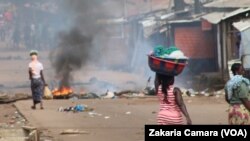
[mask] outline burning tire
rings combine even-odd
[[[73,90],[69,87],[61,87],[63,88],[53,90],[52,92],[54,100],[55,99],[66,99],[70,98],[71,95],[73,95]]]

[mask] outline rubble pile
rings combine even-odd
[[[208,89],[208,88],[202,91],[196,91],[192,89],[187,89],[181,88],[181,89],[183,96],[195,97],[196,96],[203,96],[207,97],[212,96],[220,97],[221,95],[225,95],[225,93],[224,89],[216,91]]]

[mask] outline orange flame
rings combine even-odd
[[[62,87],[61,89],[57,89],[56,87],[56,89],[52,91],[52,94],[55,96],[63,96],[68,95],[73,93],[73,90],[69,87]]]

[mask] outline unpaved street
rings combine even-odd
[[[45,110],[30,110],[31,101],[20,101],[15,104],[18,108],[25,116],[32,125],[44,130],[48,130],[51,135],[54,136],[56,141],[67,141],[71,140],[78,141],[86,140],[91,141],[104,140],[102,139],[113,141],[117,140],[122,141],[140,141],[144,140],[144,124],[156,124],[156,113],[158,109],[158,102],[156,98],[147,98],[145,99],[123,99],[101,100],[86,100],[74,101],[79,104],[85,104],[94,109],[95,112],[102,115],[96,115],[92,117],[88,112],[78,113],[73,113],[57,112],[58,108],[62,106],[67,107],[73,104],[71,100],[54,100],[45,102]],[[185,98],[186,103],[194,124],[227,124],[227,104],[224,103],[222,98],[209,97],[211,98]],[[77,129],[89,132],[89,134],[77,135],[60,135],[60,132],[67,129]]]

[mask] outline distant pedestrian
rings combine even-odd
[[[192,122],[187,111],[185,104],[183,100],[182,95],[180,89],[173,86],[174,82],[174,76],[169,76],[158,74],[156,74],[155,85],[156,94],[158,95],[160,103],[160,110],[157,117],[157,121],[159,125],[177,125],[184,124],[183,121],[182,112],[186,118],[187,122],[188,125],[192,124]]]
[[[38,51],[34,50],[33,49],[30,53],[31,58],[31,62],[29,64],[29,75],[31,82],[31,88],[33,100],[33,106],[30,108],[35,109],[36,109],[36,104],[40,103],[40,108],[43,109],[44,109],[42,99],[44,91],[45,81],[43,73],[43,64],[38,61]]]
[[[249,88],[250,84],[249,80],[243,77],[245,71],[244,70],[243,66],[239,63],[236,63],[232,65],[231,70],[234,76],[228,81],[225,87],[225,91],[226,95],[225,96],[226,100],[229,104],[230,105],[229,110],[228,121],[229,119],[229,124],[234,125],[249,125],[250,123],[250,97]]]

